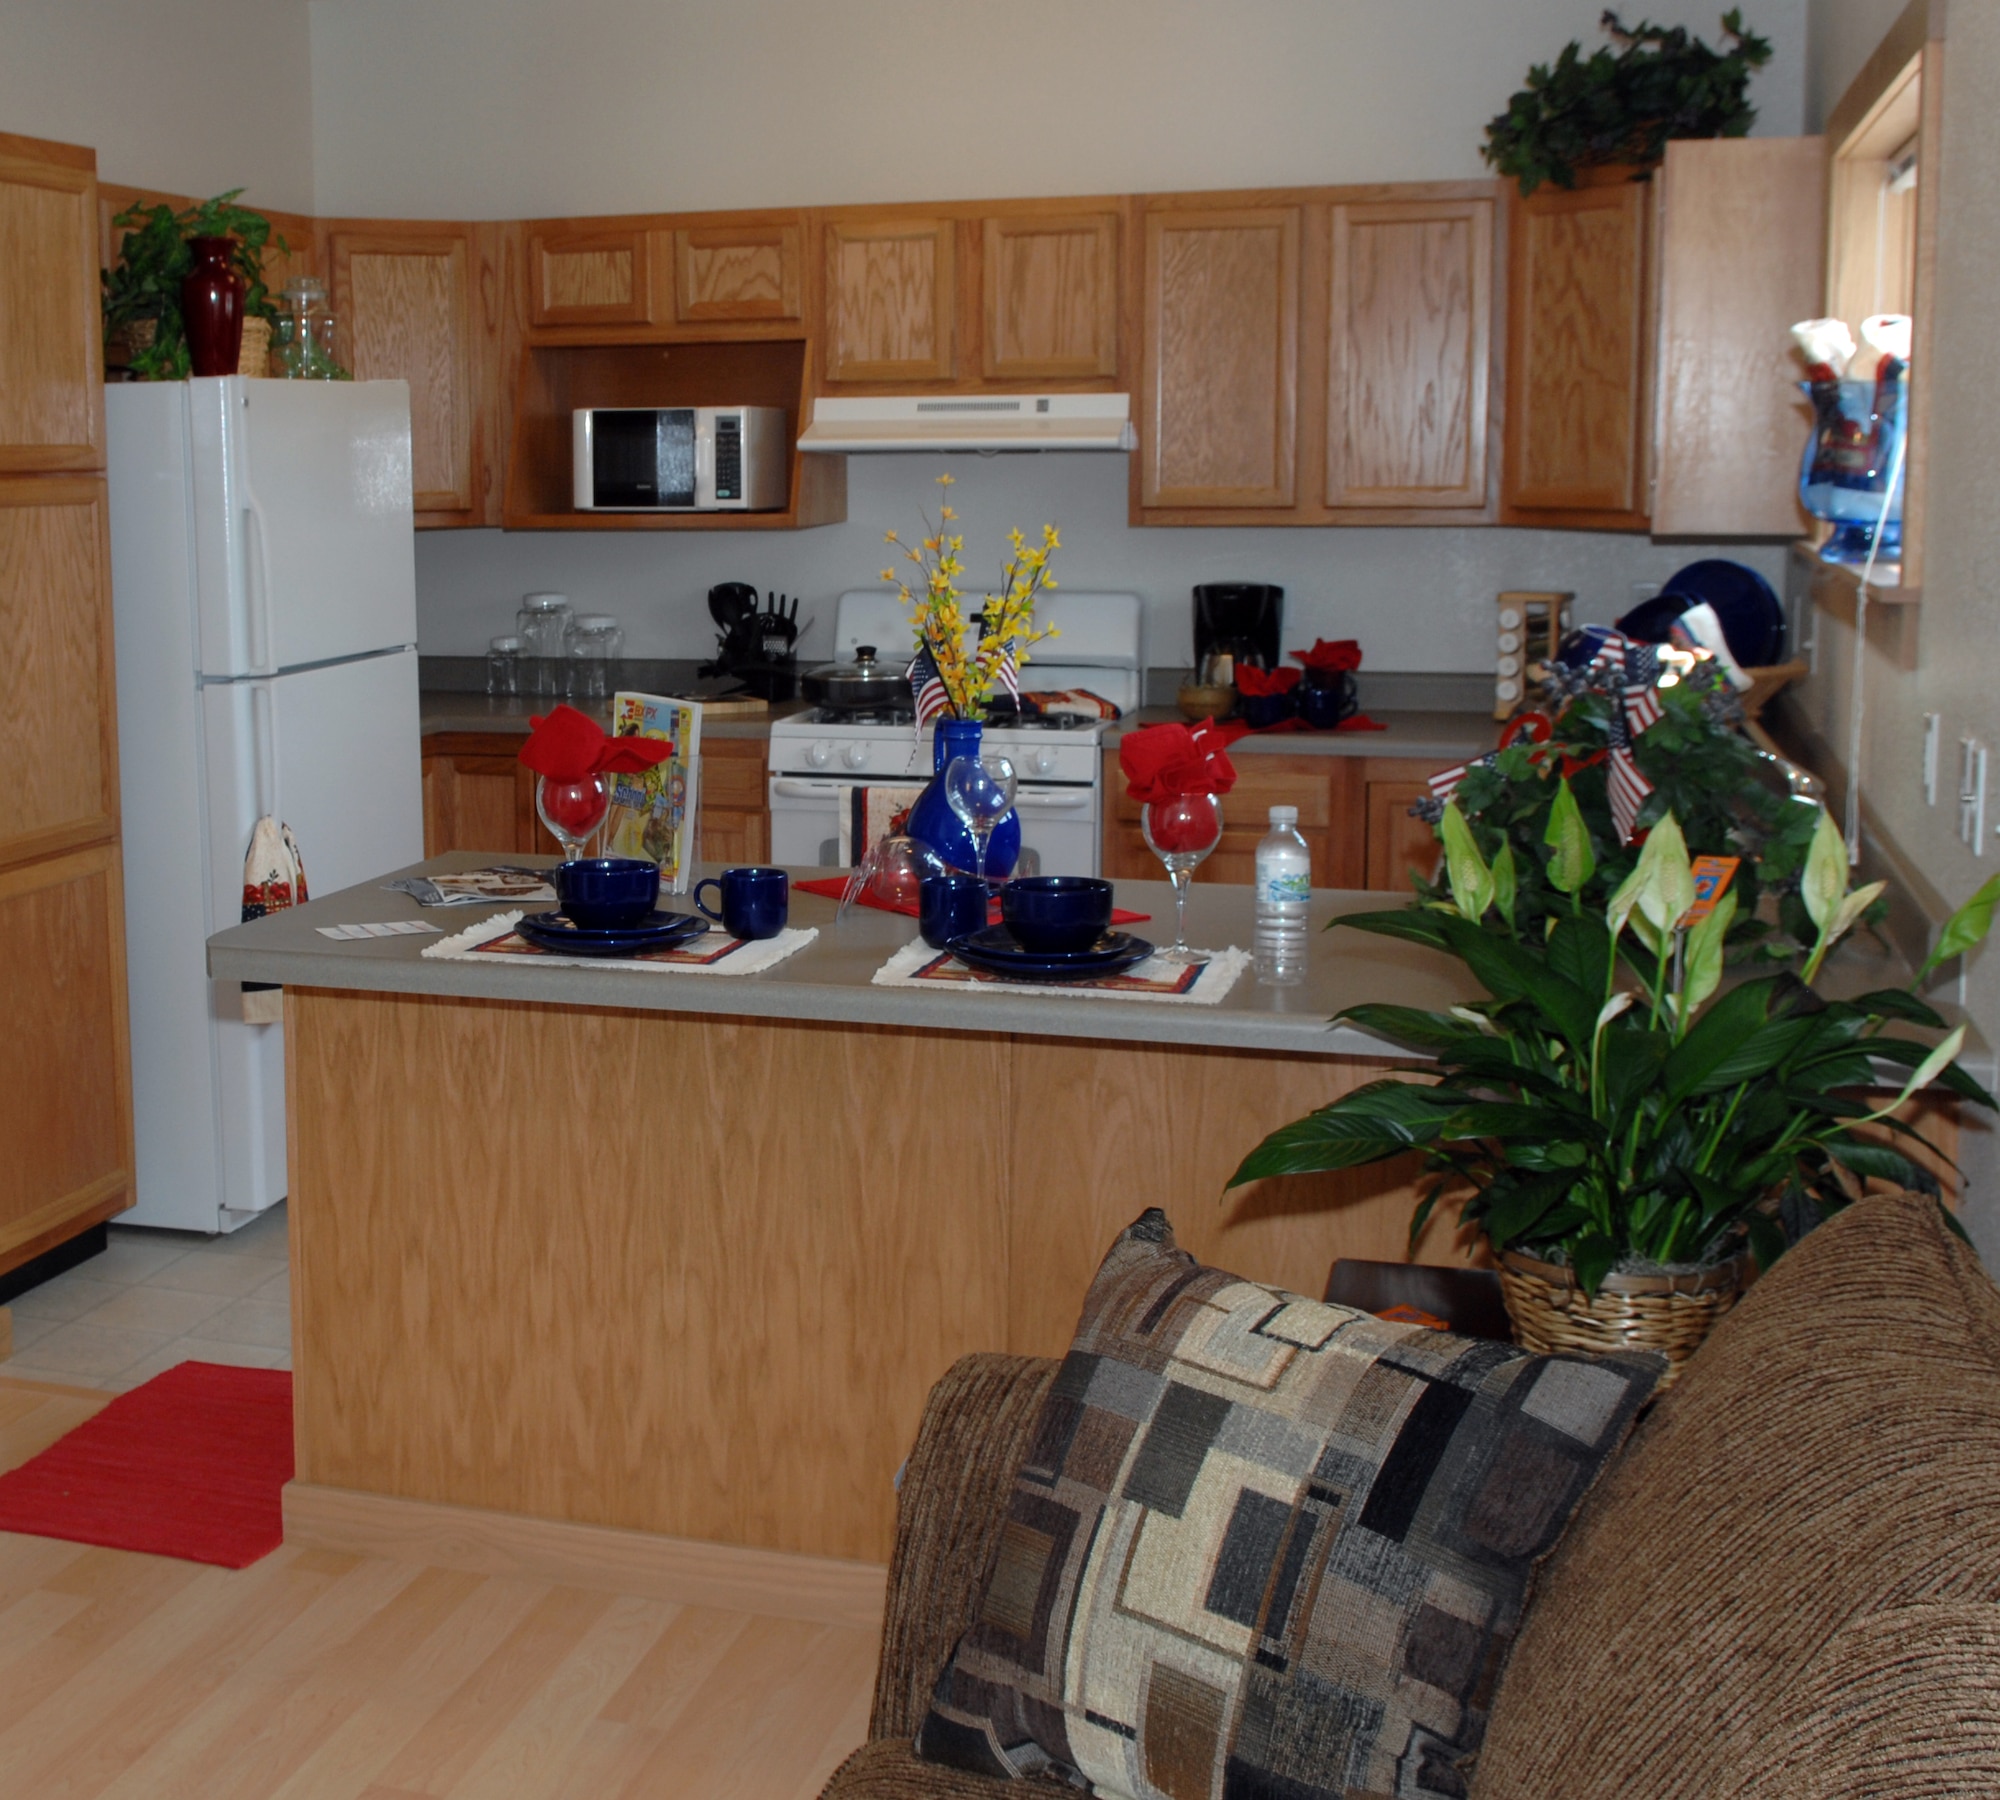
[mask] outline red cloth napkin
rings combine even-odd
[[[1245,663],[1238,663],[1235,670],[1234,682],[1239,694],[1255,697],[1290,693],[1302,679],[1302,670],[1287,668],[1265,671]]]
[[[519,754],[520,763],[557,783],[575,783],[601,773],[640,772],[667,759],[673,747],[664,740],[610,736],[590,718],[566,704],[560,704],[548,715],[531,717],[531,734]]]
[[[1236,773],[1223,748],[1228,739],[1210,722],[1195,730],[1181,723],[1166,723],[1137,729],[1124,735],[1119,748],[1120,765],[1130,797],[1142,805],[1187,794],[1225,794],[1235,785]]]
[[[794,891],[801,891],[836,900],[841,899],[846,889],[847,876],[835,876],[827,878],[814,878],[793,882]],[[916,903],[900,903],[878,899],[865,892],[857,897],[857,904],[910,917],[918,917],[919,909]],[[1119,925],[1149,920],[1151,915],[1114,908],[1112,922]],[[989,902],[989,923],[1001,922],[1000,904],[997,896]]]
[[[1290,656],[1307,669],[1336,672],[1357,670],[1361,666],[1362,654],[1357,641],[1352,639],[1330,641],[1318,638],[1310,650],[1289,652]]]

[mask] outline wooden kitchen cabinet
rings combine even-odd
[[[509,436],[511,365],[519,338],[518,291],[527,281],[517,266],[523,234],[515,226],[335,220],[324,231],[332,300],[346,343],[344,360],[357,379],[401,378],[410,384],[414,508],[418,527],[499,524],[502,501],[502,446]]]
[[[802,323],[805,315],[804,228],[798,221],[721,220],[680,225],[672,232],[674,317],[682,325]]]
[[[645,324],[653,318],[651,263],[647,229],[639,225],[597,230],[530,227],[526,239],[530,323],[537,326]]]
[[[981,222],[982,372],[990,380],[1086,380],[1118,374],[1119,262],[1119,218],[1115,211],[1079,214],[1011,214],[987,217]]]
[[[885,383],[948,381],[957,373],[954,321],[956,306],[956,222],[947,216],[832,216],[823,224],[824,297],[823,360],[827,382]]]
[[[706,738],[702,742],[697,821],[697,853],[702,861],[758,865],[769,860],[770,850],[770,817],[767,786],[768,742],[764,738]]]
[[[1148,209],[1143,220],[1143,349],[1140,498],[1143,508],[1288,508],[1296,498],[1299,265],[1304,210],[1298,206],[1227,206]]]
[[[1470,198],[1336,203],[1329,211],[1329,286],[1325,423],[1325,505],[1331,509],[1481,512],[1488,504],[1490,390],[1493,386],[1495,198],[1485,193]]]
[[[1429,796],[1427,777],[1436,771],[1430,763],[1401,759],[1369,758],[1364,773],[1366,782],[1365,815],[1366,863],[1365,887],[1409,893],[1413,874],[1428,879],[1437,867],[1441,849],[1433,827],[1410,813],[1411,805]]]
[[[0,472],[98,469],[104,464],[104,418],[95,154],[89,150],[0,133]]]
[[[1509,276],[1504,511],[1509,520],[1642,531],[1647,519],[1648,378],[1652,288],[1653,183],[1620,168],[1586,172],[1572,191],[1545,185],[1525,199],[1511,183],[1508,188]]]

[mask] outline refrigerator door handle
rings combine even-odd
[[[269,683],[257,682],[250,685],[252,716],[253,799],[256,817],[278,816],[277,780],[273,695]]]
[[[276,674],[272,657],[270,606],[271,579],[267,530],[264,514],[245,482],[243,492],[246,547],[245,581],[249,632],[250,673],[262,675]]]

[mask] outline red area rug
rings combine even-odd
[[[292,1377],[288,1371],[243,1368],[188,1361],[125,1393],[24,1465],[0,1477],[0,1529],[241,1569],[270,1553],[282,1543],[281,1491],[293,1473]]]

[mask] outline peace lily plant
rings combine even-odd
[[[1460,958],[1489,998],[1442,1012],[1385,1004],[1356,1005],[1336,1017],[1430,1057],[1399,1072],[1434,1080],[1377,1080],[1271,1135],[1242,1163],[1229,1185],[1280,1175],[1351,1168],[1417,1150],[1436,1177],[1414,1211],[1413,1241],[1446,1189],[1470,1187],[1460,1215],[1493,1244],[1567,1267],[1588,1296],[1614,1271],[1652,1273],[1716,1265],[1746,1248],[1766,1267],[1787,1243],[1778,1213],[1806,1223],[1849,1202],[1870,1176],[1937,1193],[1936,1179],[1896,1144],[1924,1138],[1897,1113],[1933,1083],[1991,1108],[1995,1100],[1957,1064],[1963,1026],[1934,1043],[1889,1032],[1890,1025],[1945,1026],[1915,991],[1937,966],[1985,938],[2000,891],[1996,876],[1955,914],[1911,985],[1830,1000],[1813,989],[1828,955],[1881,894],[1880,882],[1850,891],[1845,843],[1821,808],[1801,878],[1801,896],[1817,933],[1802,967],[1724,985],[1724,945],[1737,909],[1733,891],[1699,907],[1690,855],[1671,812],[1653,825],[1636,864],[1600,910],[1581,899],[1596,862],[1577,803],[1564,779],[1548,819],[1542,879],[1568,902],[1516,928],[1517,861],[1509,842],[1488,862],[1455,805],[1441,819],[1449,899],[1345,916],[1334,924],[1426,944]],[[1881,1087],[1883,1067],[1910,1072],[1894,1099],[1877,1106],[1857,1095]]]

